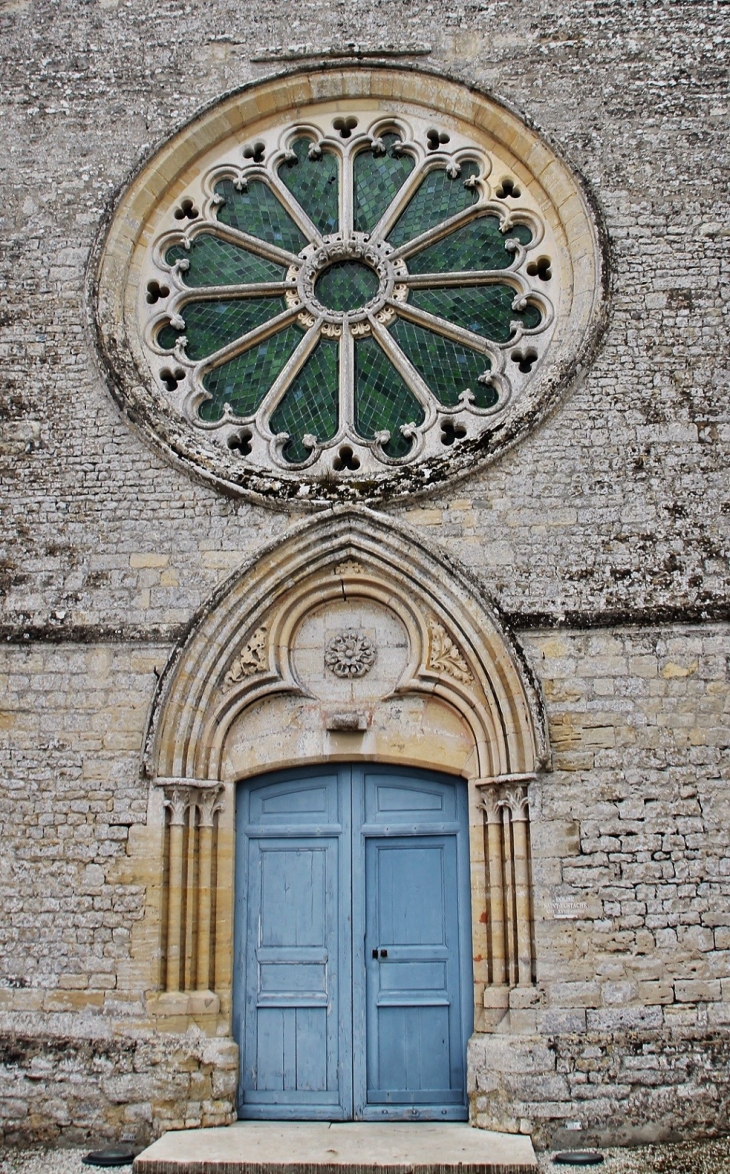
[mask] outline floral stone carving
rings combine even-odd
[[[461,651],[442,625],[432,619],[429,623],[431,642],[428,664],[428,668],[439,672],[446,673],[462,683],[467,684],[473,682],[473,676]]]
[[[229,690],[246,678],[253,676],[264,671],[267,667],[266,656],[266,640],[267,630],[266,626],[262,626],[253,633],[244,646],[242,650],[234,660],[224,679],[223,690]]]
[[[362,632],[349,627],[331,638],[326,647],[324,657],[326,667],[338,677],[344,679],[361,678],[369,672],[376,659],[376,648],[372,641]]]

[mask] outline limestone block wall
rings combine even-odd
[[[729,1032],[730,1020],[730,854],[727,831],[730,809],[727,781],[727,631],[711,626],[681,629],[535,633],[523,637],[548,699],[554,772],[543,776],[531,791],[538,982],[533,998],[514,1004],[494,1034],[473,1042],[471,1056],[474,1118],[485,1127],[529,1130],[540,1144],[635,1142],[695,1132],[720,1133],[730,1128]]]
[[[530,786],[536,985],[512,991],[509,1008],[487,1016],[471,1046],[469,1064],[473,1120],[484,1127],[531,1131],[539,1144],[638,1139],[727,1130],[730,1005],[730,859],[728,837],[726,678],[730,638],[720,625],[522,633],[521,640],[546,695],[554,768]],[[225,1014],[212,1002],[160,999],[160,831],[147,826],[149,784],[140,780],[138,753],[156,677],[170,650],[162,645],[35,646],[2,649],[4,797],[0,807],[3,850],[0,931],[0,1121],[7,1140],[120,1136],[141,1141],[167,1128],[222,1123],[235,1113],[236,1053]]]
[[[386,48],[497,93],[528,114],[588,180],[608,233],[611,276],[610,321],[599,351],[558,410],[497,463],[395,512],[473,572],[523,646],[545,697],[554,768],[530,785],[536,984],[503,1006],[486,1008],[468,1057],[473,1122],[532,1133],[539,1145],[727,1132],[730,1019],[730,882],[728,789],[727,316],[726,61],[726,13],[714,0],[678,5],[524,1],[516,6],[419,0],[247,4],[13,0],[0,10],[3,80],[0,144],[5,162],[0,270],[0,637],[0,1134],[4,1140],[147,1139],[166,1128],[229,1121],[235,1102],[235,1052],[225,1011],[207,999],[160,1004],[161,848],[138,758],[158,675],[198,609],[228,574],[304,516],[218,495],[150,450],[116,409],[98,369],[86,285],[90,253],[117,192],[145,154],[206,102],[257,78],[317,54]]]

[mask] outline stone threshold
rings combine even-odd
[[[537,1164],[531,1140],[527,1136],[498,1133],[474,1128],[465,1123],[387,1123],[257,1122],[249,1121],[227,1127],[169,1132],[141,1153],[134,1162],[134,1174],[537,1174]]]

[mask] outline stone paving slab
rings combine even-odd
[[[230,1127],[168,1133],[141,1153],[134,1163],[134,1174],[537,1174],[537,1162],[529,1137],[474,1129],[467,1124],[435,1123],[367,1123],[240,1122]]]

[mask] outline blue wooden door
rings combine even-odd
[[[455,779],[419,771],[352,768],[362,781],[354,790],[354,799],[361,795],[362,817],[354,845],[353,871],[364,876],[365,886],[353,886],[355,922],[365,926],[363,954],[356,949],[353,973],[355,1011],[364,1006],[364,1021],[356,1022],[355,1105],[358,1118],[367,1120],[408,1119],[457,1120],[466,1118],[465,1060],[466,1042],[471,1029],[472,989],[466,786]]]
[[[251,1118],[347,1119],[351,1113],[351,918],[349,892],[351,884],[350,842],[351,802],[349,788],[341,788],[339,769],[272,775],[241,789],[237,812],[240,850],[237,861],[237,912],[235,1006],[236,1033],[242,1042],[239,1114]]]
[[[239,1113],[243,1117],[347,1120],[465,1119],[465,1046],[471,1027],[471,966],[466,789],[460,781],[422,771],[336,766],[267,776],[241,788],[238,810],[237,929],[234,1016],[242,1050]]]

